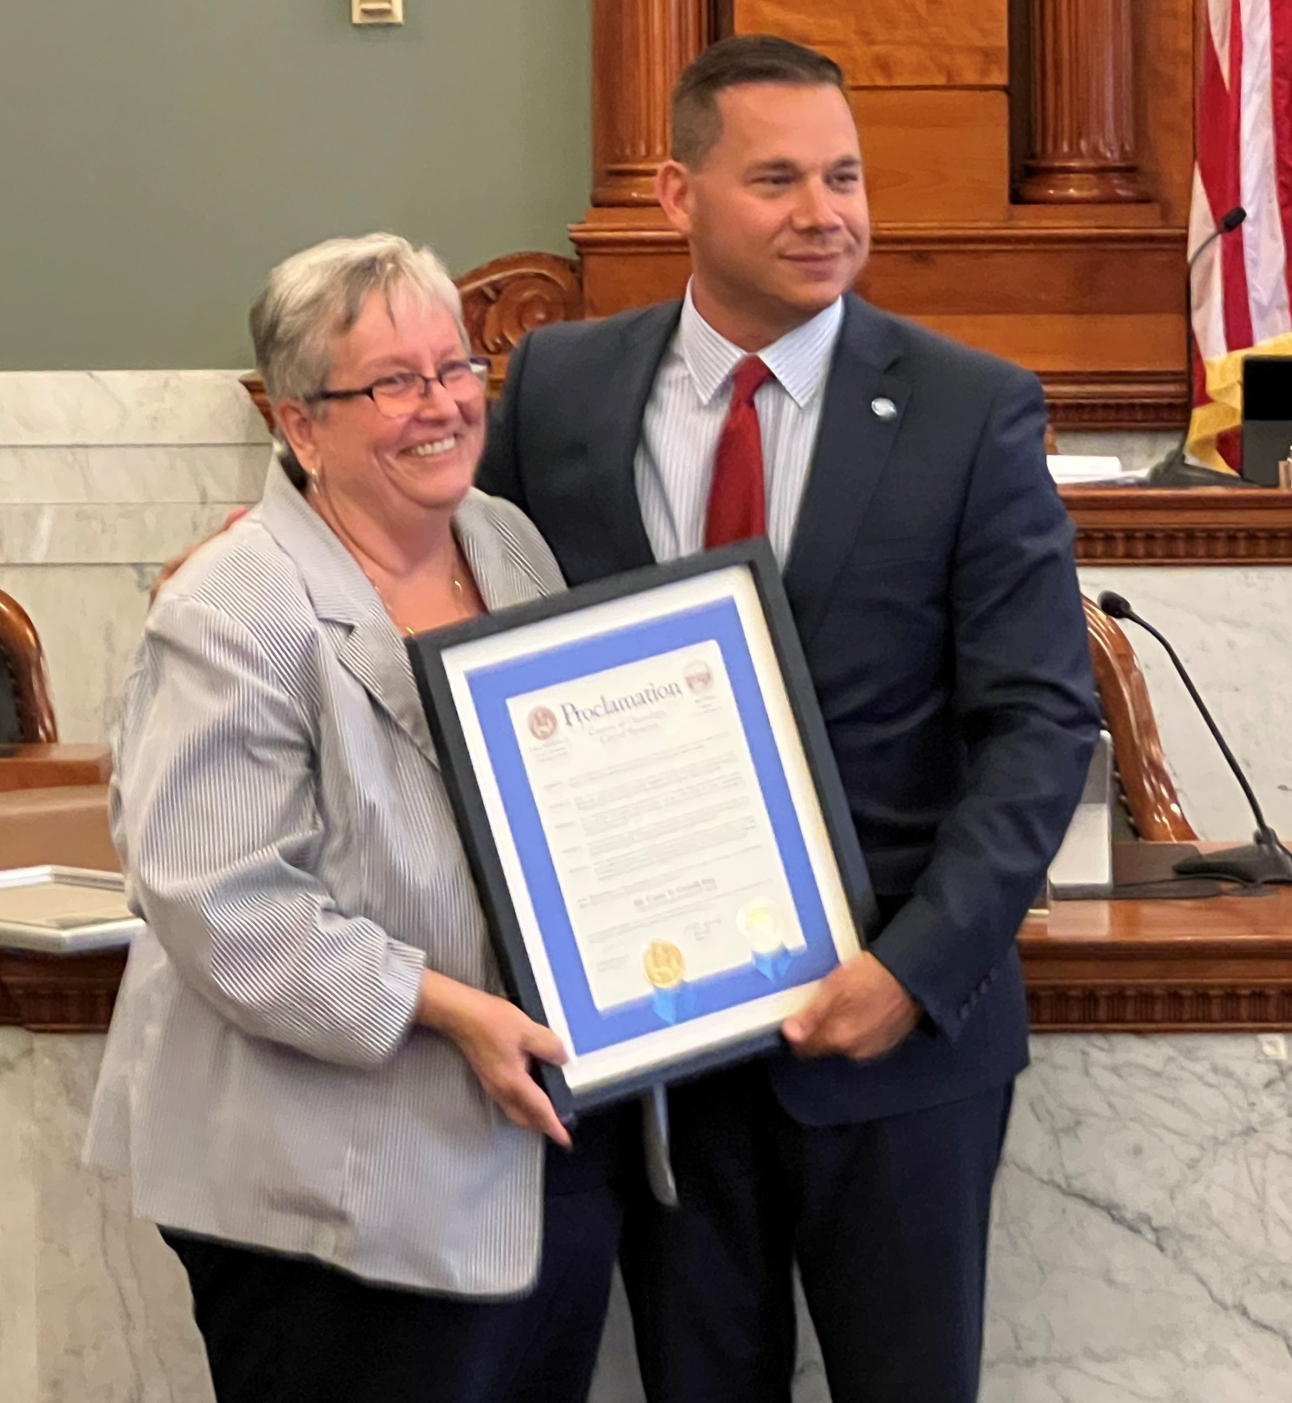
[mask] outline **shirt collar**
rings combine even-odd
[[[824,310],[757,353],[801,409],[806,406],[823,384],[842,320],[843,298],[839,298]],[[735,367],[748,354],[708,325],[695,307],[689,282],[678,329],[678,348],[702,403],[707,405],[726,383]]]

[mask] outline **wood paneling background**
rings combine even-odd
[[[841,66],[850,85],[859,88],[1005,87],[1009,79],[1009,0],[734,0],[733,15],[734,33],[774,33],[826,53]]]
[[[851,0],[593,0],[597,159],[592,206],[570,233],[581,255],[585,313],[599,316],[680,292],[687,276],[686,252],[649,198],[650,177],[665,151],[665,96],[691,53],[724,33],[774,32],[818,48],[837,60],[847,75],[862,137],[874,224],[874,253],[859,288],[877,304],[1027,365],[1045,379],[1056,424],[1077,427],[1166,427],[1183,423],[1185,396],[1185,248],[1193,153],[1194,11],[1188,0]],[[1074,199],[1048,193],[1036,204],[1037,183],[1023,176],[1094,151]],[[1036,112],[1062,113],[1038,135]],[[1096,47],[1073,54],[1074,32]],[[1114,100],[1122,106],[1115,122],[1105,108]],[[1128,14],[1131,45],[1122,43]]]

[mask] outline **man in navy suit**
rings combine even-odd
[[[874,309],[849,291],[868,255],[869,225],[857,134],[839,68],[814,52],[762,35],[715,44],[682,76],[674,102],[674,149],[657,182],[661,207],[690,245],[693,274],[686,299],[594,322],[538,330],[515,351],[478,483],[518,503],[539,526],[573,585],[700,549],[743,532],[766,531],[776,551],[882,914],[866,952],[831,974],[807,1008],[784,1025],[784,1053],[672,1089],[670,1109],[680,1209],[637,1208],[622,1251],[644,1380],[653,1403],[786,1403],[795,1355],[791,1268],[796,1257],[836,1403],[968,1403],[978,1393],[988,1212],[1014,1078],[1027,1062],[1026,1008],[1015,937],[1081,791],[1098,723],[1067,517],[1046,470],[1042,389],[1032,374]]]

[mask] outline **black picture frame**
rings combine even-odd
[[[833,859],[861,947],[878,920],[875,898],[779,570],[766,538],[758,537],[697,555],[610,577],[411,638],[406,642],[410,661],[459,830],[510,997],[534,1020],[547,1026],[548,1019],[532,969],[444,661],[444,655],[464,644],[737,565],[750,571],[821,811]],[[781,1042],[777,1028],[732,1042],[594,1088],[573,1092],[560,1068],[540,1064],[539,1077],[559,1116],[567,1120],[582,1111],[630,1097],[663,1082],[672,1083],[769,1052]]]

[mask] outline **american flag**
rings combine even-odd
[[[1190,256],[1217,227],[1224,214],[1239,204],[1248,212],[1244,225],[1214,242],[1199,260],[1193,280],[1193,375],[1195,403],[1188,444],[1192,456],[1214,468],[1238,468],[1240,459],[1242,360],[1247,351],[1292,355],[1292,156],[1292,0],[1206,0],[1201,87],[1197,109],[1197,147],[1189,235]]]

